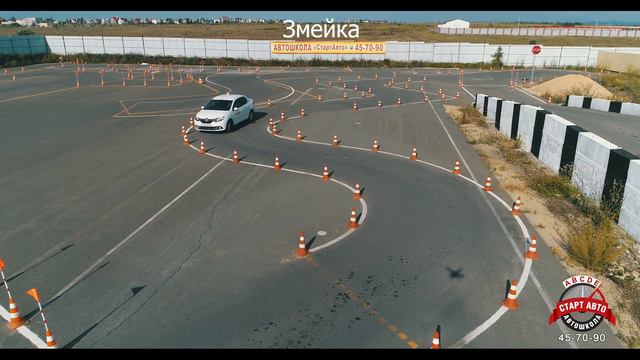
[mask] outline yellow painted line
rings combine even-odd
[[[72,88],[67,88],[56,90],[40,93],[32,94],[18,97],[1,100],[0,99],[0,103],[24,99],[27,98],[50,94],[60,92],[72,90],[77,89],[74,87],[70,87]]]
[[[387,327],[390,331],[395,332],[399,329],[398,328],[392,324],[389,324]]]
[[[413,341],[408,341],[407,343],[409,346],[410,347],[413,349],[417,348],[419,346]]]
[[[407,340],[408,338],[408,337],[405,333],[401,332],[400,332],[396,335],[402,340]]]

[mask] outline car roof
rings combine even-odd
[[[243,97],[243,95],[235,94],[222,94],[224,95],[219,95],[212,98],[212,99],[219,100],[235,100],[241,97]]]

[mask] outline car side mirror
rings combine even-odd
[[[233,110],[234,111],[238,110],[238,107],[234,107]]]
[[[204,106],[201,106],[202,111],[204,108]]]

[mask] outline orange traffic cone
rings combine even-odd
[[[353,104],[352,111],[357,111],[358,109],[357,104],[354,102]]]
[[[323,99],[322,95],[318,95],[318,101],[321,102],[323,101]]]
[[[405,83],[404,86],[405,89],[408,89],[408,83]]]
[[[413,146],[412,152],[410,158],[412,160],[417,160],[417,149],[414,147]]]
[[[537,260],[538,258],[536,246],[537,246],[537,238],[535,234],[532,234],[531,238],[531,242],[528,250],[525,254],[525,258],[527,258],[533,260]]]
[[[190,144],[187,134],[184,134],[183,137],[183,141],[185,145],[189,145]]]
[[[332,146],[334,147],[338,147],[339,145],[339,143],[337,135],[334,135],[333,138]]]
[[[200,143],[199,151],[200,155],[204,155],[206,152],[206,150],[203,140],[201,140],[201,145]]]
[[[378,151],[380,146],[379,145],[377,140],[374,140],[373,147],[372,146],[372,151],[376,152]]]
[[[280,119],[281,122],[284,122],[286,119],[285,113],[283,112],[281,112]]]
[[[521,205],[520,197],[518,196],[513,206],[512,211],[512,215],[517,216],[519,216],[520,215]]]
[[[233,163],[238,164],[240,162],[238,157],[238,153],[237,149],[234,148],[233,153]]]
[[[296,255],[301,257],[306,256],[308,255],[308,251],[306,247],[304,236],[304,234],[305,233],[301,232],[299,234],[299,243],[298,248],[296,251]]]
[[[267,102],[267,106],[270,107],[272,106],[271,99],[268,99]]]
[[[507,297],[503,300],[502,305],[512,310],[518,309],[519,307],[519,303],[516,299],[517,295],[517,288],[518,280],[512,280],[510,286]],[[506,282],[509,283],[509,281]]]
[[[273,123],[271,131],[274,136],[278,134],[279,130],[277,128],[277,124],[275,123]]]
[[[547,104],[551,104],[551,98],[549,95],[547,102]]]
[[[368,94],[372,94],[372,89],[370,88],[368,88]]]
[[[362,196],[361,195],[361,191],[360,184],[356,182],[353,197],[354,200],[360,200]]]
[[[274,123],[273,119],[271,117],[269,120],[269,129],[273,129]]]
[[[346,100],[348,99],[348,96],[346,92],[344,92],[343,99]]]
[[[487,177],[483,190],[489,192],[489,191],[493,191],[491,179],[491,177]]]
[[[299,128],[297,131],[297,139],[296,137],[297,142],[302,142],[302,136],[301,131]]]
[[[357,222],[356,208],[355,207],[351,209],[350,220],[348,224],[348,227],[351,228],[356,228],[360,225]]]
[[[366,94],[363,90],[361,93],[361,97],[364,98],[366,97]]]
[[[397,106],[400,106],[401,105],[401,101],[400,98],[398,98],[396,104],[397,102]]]
[[[420,91],[424,91],[424,86],[422,85],[421,84]]]
[[[356,83],[354,86],[354,90],[357,91],[358,90],[358,86]]]
[[[190,117],[189,124],[190,127],[193,127],[194,126],[194,122],[193,117]]]
[[[303,109],[302,107],[300,114],[301,117],[304,117],[305,115],[304,107]]]
[[[436,329],[433,336],[432,341],[431,349],[439,349],[441,348],[440,343],[440,325],[437,325]]]
[[[375,78],[377,81],[378,77],[378,75],[377,72],[374,76],[374,80]]]
[[[343,84],[343,88],[345,88],[346,90],[347,86],[346,82],[344,83]]]
[[[459,99],[460,95],[460,93],[458,92],[456,92],[456,99]]]
[[[52,330],[47,329],[46,334],[46,340],[47,348],[56,348],[57,343],[56,342],[51,331]]]
[[[428,102],[429,100],[428,96],[426,94],[425,96],[425,102]]]
[[[329,171],[327,166],[324,166],[323,169],[323,173],[322,180],[326,182],[330,180],[330,176]]]
[[[9,299],[9,307],[10,319],[8,325],[10,329],[16,329],[24,324],[26,321],[20,314],[19,309],[14,300],[11,296]]]
[[[379,109],[380,108],[382,107],[382,105],[381,100],[379,100],[377,105]]]
[[[440,89],[439,87],[438,94],[442,94],[443,92],[441,87]]]
[[[315,79],[315,83],[319,83],[319,79],[316,77]]]
[[[275,159],[274,166],[274,170],[279,171],[281,170],[281,165],[279,159],[279,158],[276,154]]]
[[[460,162],[458,161],[456,161],[454,165],[453,174],[456,175],[460,175],[461,173],[460,166]]]

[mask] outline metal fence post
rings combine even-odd
[[[11,54],[16,56],[14,47],[13,42],[13,37],[11,36],[10,35],[9,39],[11,47]]]
[[[203,38],[203,41],[204,55],[205,53],[204,57],[207,58],[206,40],[207,39]]]
[[[64,36],[63,34],[62,39],[63,45],[64,55],[67,55],[66,44],[64,37]]]
[[[33,53],[31,45],[31,39],[32,37],[31,36],[27,38],[28,48],[29,46],[29,52],[31,56]]]
[[[107,54],[106,49],[104,38],[104,36],[101,36],[103,47],[103,54],[107,55],[105,54]]]
[[[163,52],[163,56],[166,56],[165,48],[164,43],[164,38],[162,37],[161,39]]]
[[[121,36],[121,41],[123,53],[123,56],[126,52],[125,51],[124,42],[124,38],[125,37]]]
[[[147,56],[146,52],[146,48],[144,40],[144,36],[141,37],[143,51],[143,55],[146,56]]]
[[[81,38],[83,49],[83,53],[86,54],[86,50],[84,40],[84,36],[81,36]]]

